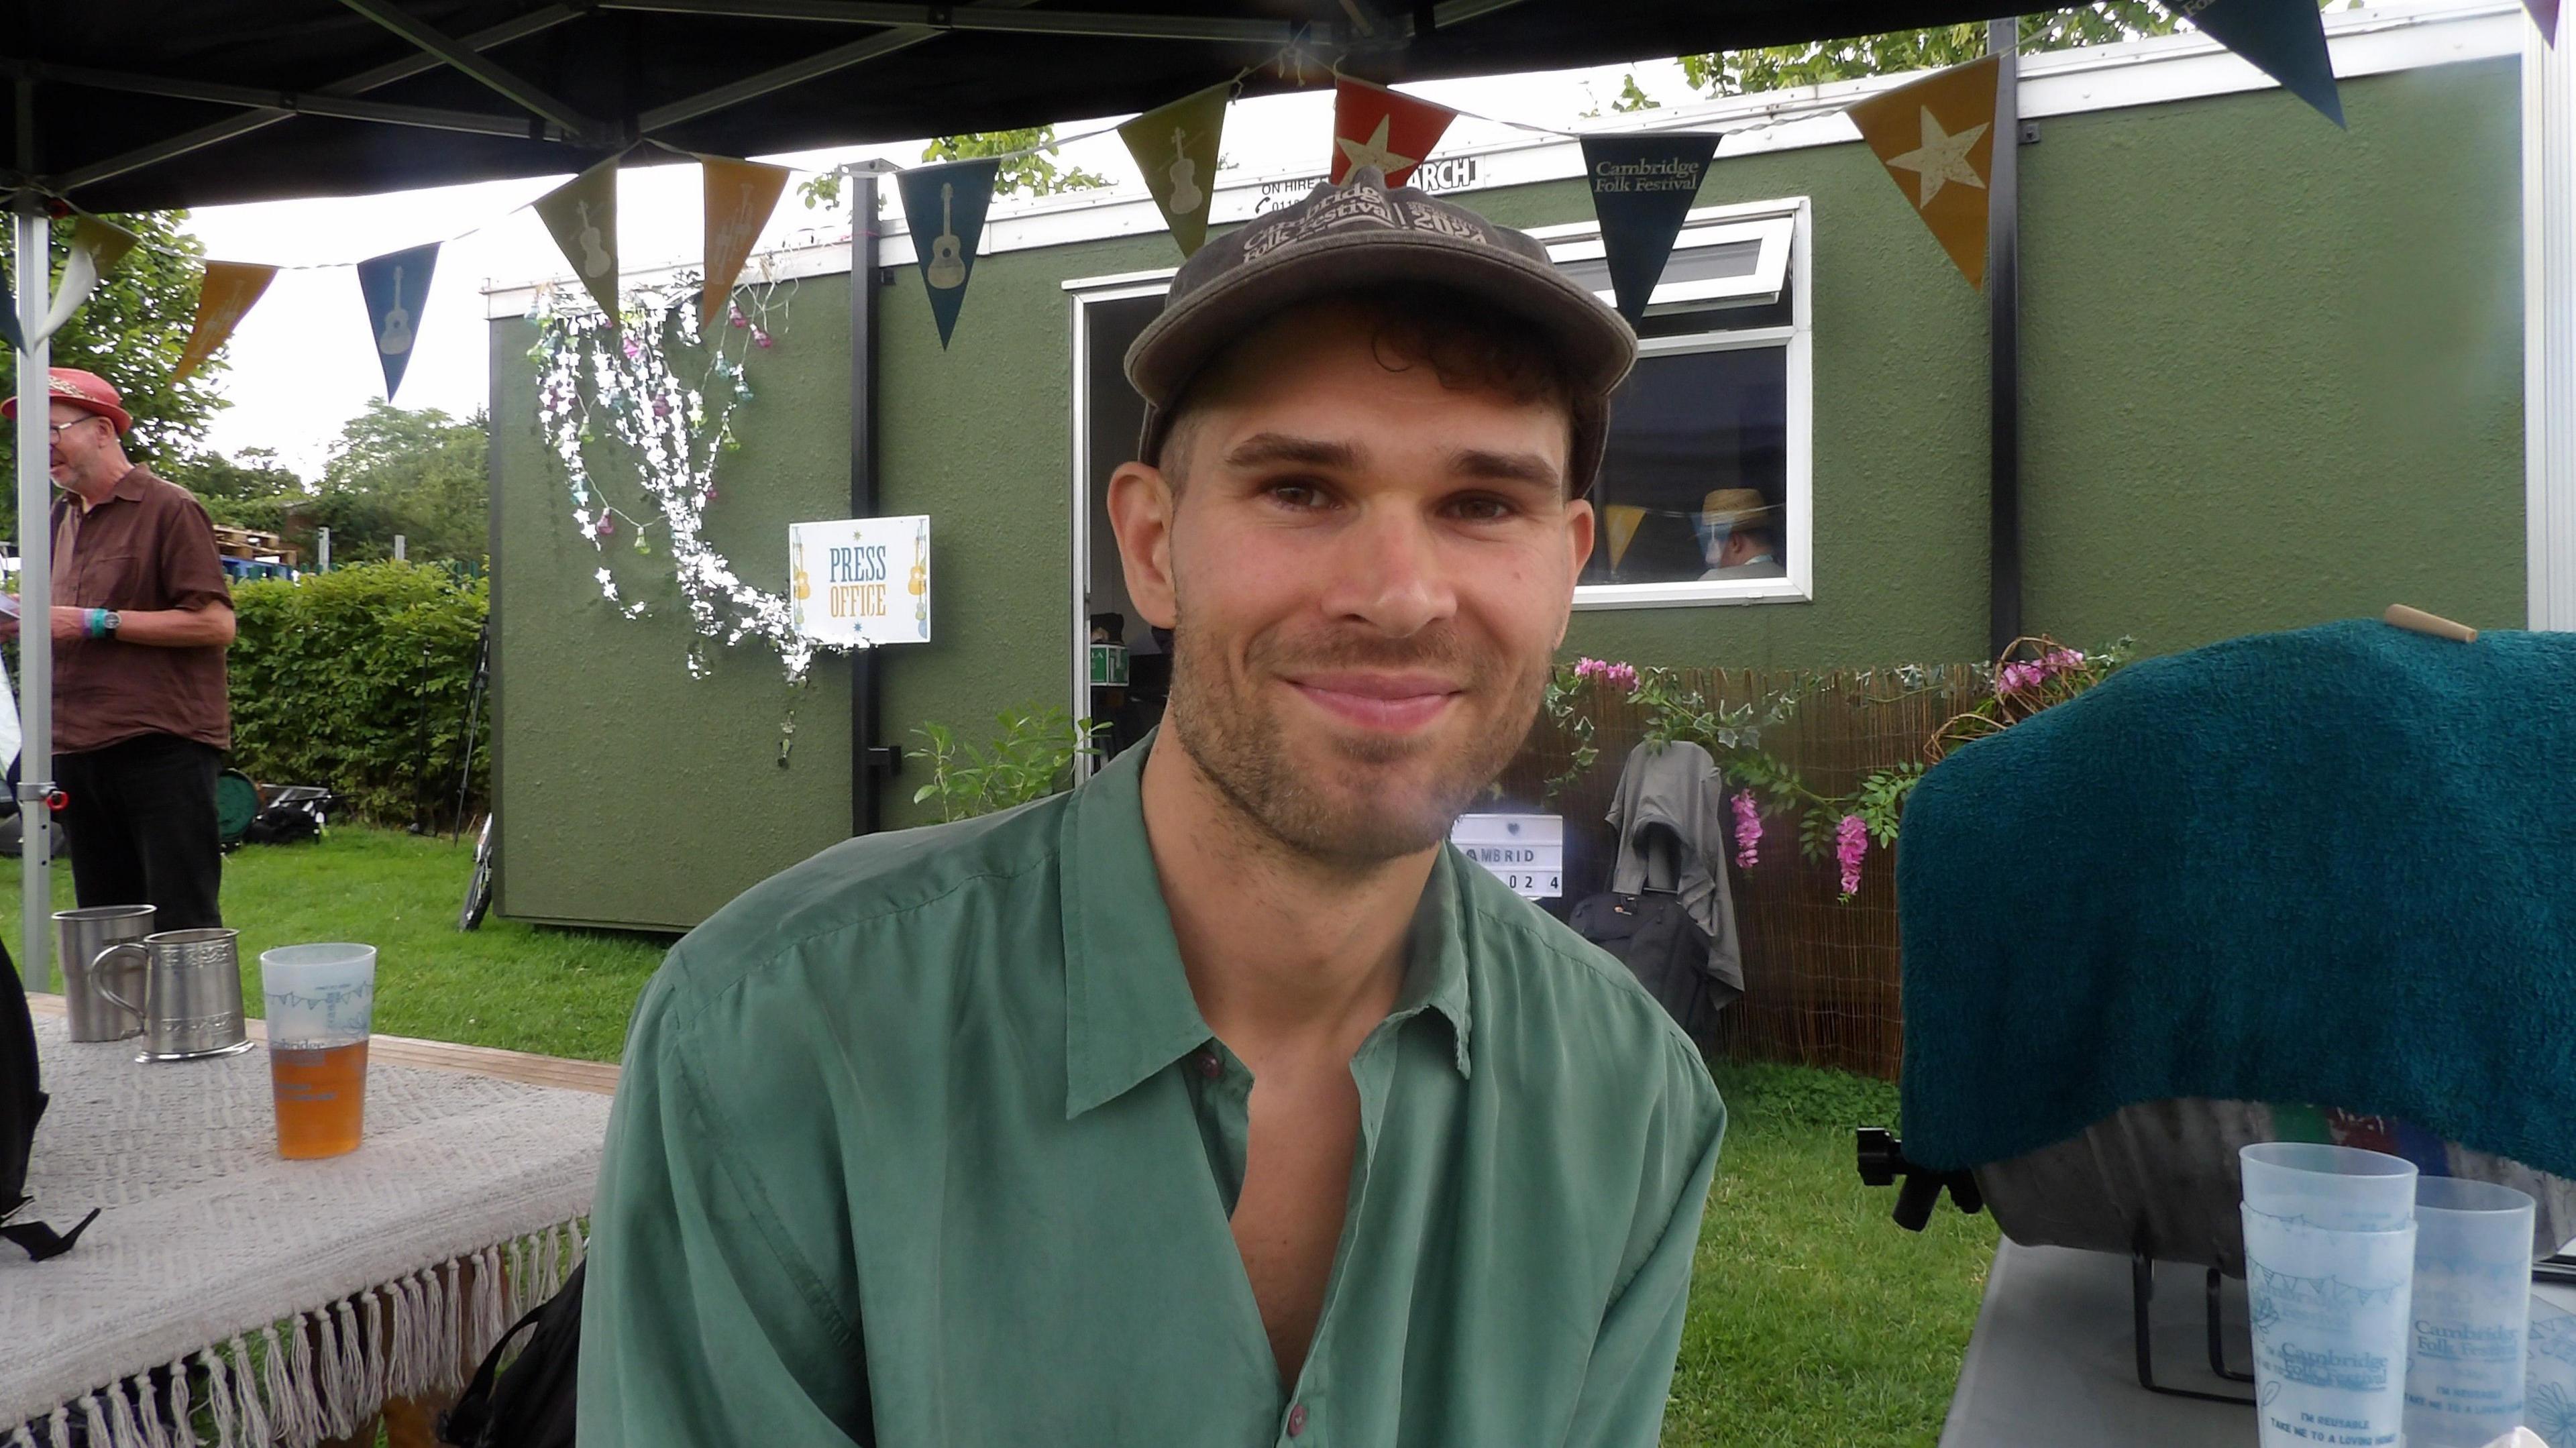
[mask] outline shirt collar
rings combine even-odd
[[[107,497],[81,511],[94,512],[111,501],[120,500],[139,502],[145,497],[147,483],[151,476],[145,466],[136,463],[115,483]],[[70,490],[57,490],[56,510],[80,509],[80,498]]]
[[[1077,789],[1064,814],[1060,837],[1067,1035],[1067,1120],[1117,1098],[1213,1037],[1189,989],[1149,844],[1141,807],[1141,772],[1155,738],[1150,734]],[[1437,857],[1409,938],[1407,980],[1391,1019],[1401,1021],[1427,1008],[1439,1012],[1452,1026],[1457,1070],[1468,1074],[1470,1023],[1465,937],[1465,883],[1452,853],[1444,848]]]

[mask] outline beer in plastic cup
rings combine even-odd
[[[289,1160],[328,1157],[356,1150],[362,1136],[367,1050],[372,1021],[376,948],[361,944],[335,943],[283,947],[263,952],[260,959],[280,1152]]]

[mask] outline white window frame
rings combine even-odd
[[[1807,197],[1696,209],[1687,214],[1676,251],[1758,237],[1764,246],[1753,277],[1657,286],[1649,306],[1735,297],[1766,302],[1780,296],[1785,265],[1791,322],[1786,326],[1724,330],[1721,311],[1717,330],[1641,340],[1641,357],[1785,346],[1785,483],[1783,537],[1790,561],[1783,578],[1582,585],[1577,588],[1573,606],[1578,611],[1813,602],[1814,596],[1813,504],[1812,203]],[[1599,259],[1601,251],[1597,221],[1533,229],[1557,262]]]
[[[1093,462],[1088,433],[1090,309],[1094,304],[1163,295],[1178,267],[1064,281],[1071,305],[1071,403],[1069,426],[1071,440],[1070,515],[1071,525],[1068,636],[1071,641],[1070,684],[1071,718],[1084,718],[1090,709],[1088,577],[1091,557],[1089,484]],[[1078,768],[1086,778],[1093,764],[1090,756],[1078,756]]]

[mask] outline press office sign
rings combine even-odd
[[[800,635],[821,644],[851,647],[927,642],[932,635],[927,516],[914,516],[799,523],[790,526],[790,599],[793,625]]]
[[[1563,894],[1563,818],[1555,815],[1506,814],[1467,814],[1456,819],[1450,840],[1466,857],[1487,869],[1522,897],[1534,900],[1558,898]]]

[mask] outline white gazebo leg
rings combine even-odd
[[[49,342],[33,340],[47,312],[50,288],[49,223],[41,198],[22,191],[15,221],[15,275],[20,329],[32,346],[18,358],[17,474],[21,600],[20,662],[22,879],[23,945],[21,971],[28,990],[51,990],[50,812],[52,659],[50,621]]]
[[[2576,630],[2576,53],[2576,22],[2569,23],[2554,49],[2529,25],[2523,67],[2523,178],[2526,366],[2525,385],[2528,623],[2531,629]]]

